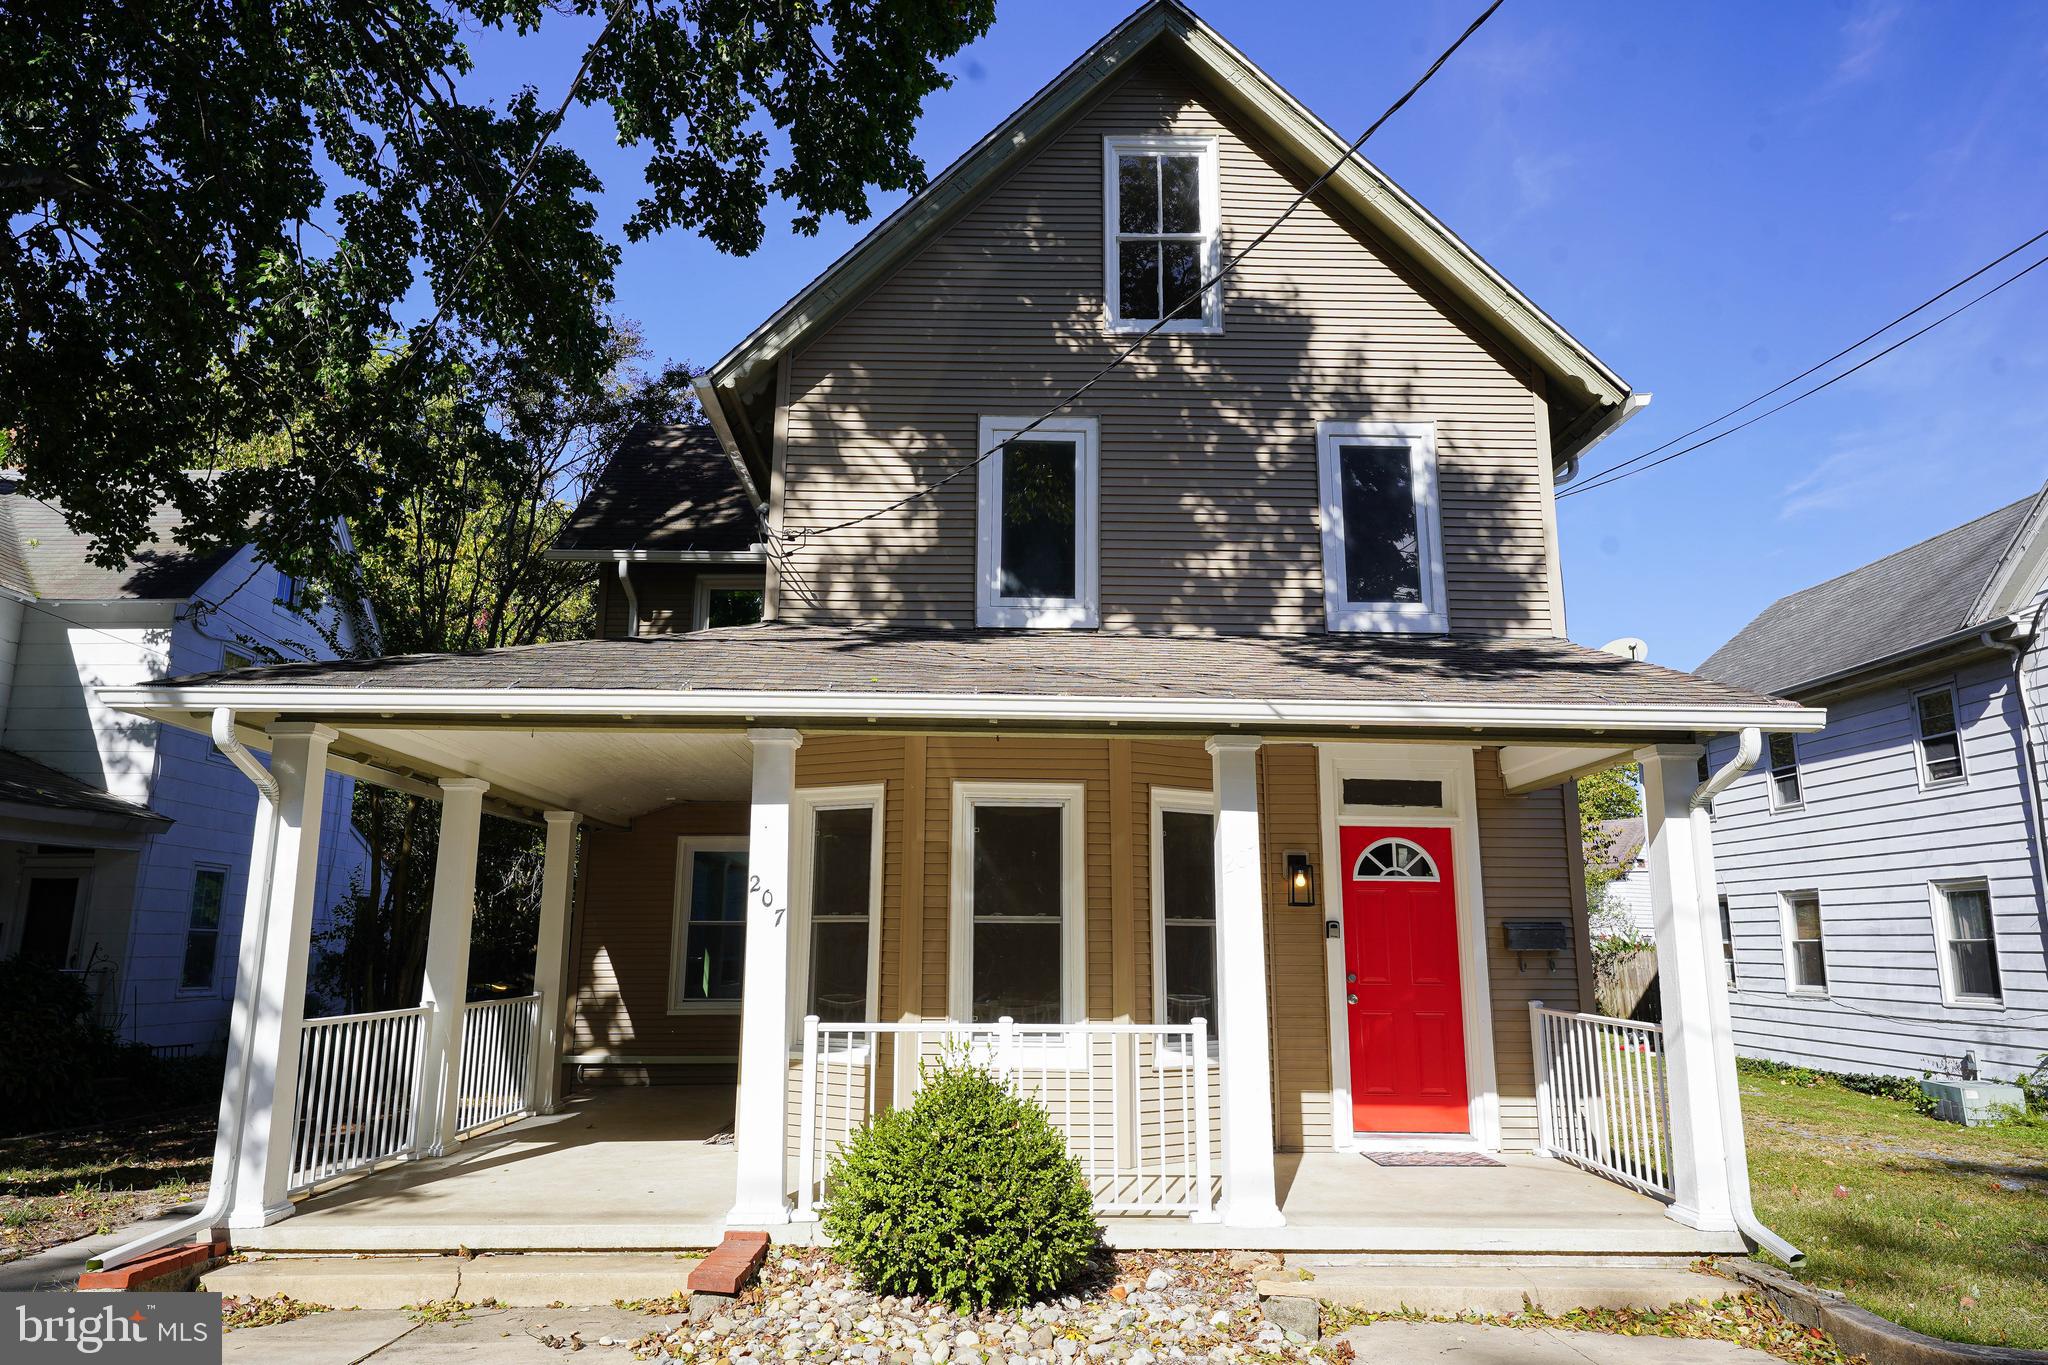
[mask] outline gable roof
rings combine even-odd
[[[2045,539],[2038,534],[2048,491],[2044,490],[1840,576],[1776,600],[1696,669],[1701,676],[1757,691],[1786,696],[2002,618],[1989,593],[2018,553]]]
[[[195,552],[178,545],[174,536],[183,519],[175,507],[165,502],[153,508],[146,523],[154,541],[143,544],[123,567],[108,569],[90,561],[90,536],[71,530],[57,506],[17,493],[0,494],[0,587],[22,596],[46,600],[105,601],[151,599],[183,600],[192,597],[235,552],[232,548]]]
[[[758,389],[773,363],[830,323],[970,205],[982,189],[1049,143],[1087,100],[1149,50],[1165,51],[1191,70],[1213,97],[1243,117],[1303,170],[1317,175],[1343,155],[1351,139],[1338,135],[1178,0],[1149,0],[877,226],[704,373],[698,388],[715,420],[745,430],[738,407],[742,395]],[[1624,381],[1362,155],[1353,152],[1322,190],[1366,223],[1547,376],[1553,416],[1553,459],[1560,464],[1587,448],[1642,404]]]
[[[761,560],[760,552],[751,548],[761,539],[756,518],[736,472],[709,425],[698,423],[637,431],[608,462],[547,553],[554,559],[676,559]]]

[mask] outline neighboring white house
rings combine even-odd
[[[1603,889],[1604,904],[1610,915],[1623,916],[1635,936],[1646,942],[1653,937],[1653,920],[1651,902],[1651,879],[1645,843],[1645,819],[1639,815],[1632,818],[1600,822],[1607,848],[1601,861],[1615,872]],[[1602,919],[1596,915],[1592,932],[1598,936],[1602,930]]]
[[[1697,669],[1704,676],[1825,707],[1830,722],[1820,733],[1771,736],[1756,766],[1714,803],[1723,946],[1740,1051],[1831,1070],[1912,1074],[1978,1069],[1998,1080],[2037,1068],[2048,1051],[2048,966],[2044,961],[2042,722],[2048,695],[2048,652],[2040,633],[2048,607],[2048,489],[1774,604]],[[1708,763],[1725,764],[1735,747],[1733,737],[1710,741]]]
[[[91,564],[85,541],[47,504],[12,493],[0,497],[0,958],[31,955],[81,975],[103,1020],[123,1038],[162,1048],[210,1050],[226,1037],[255,803],[250,784],[201,737],[111,711],[93,689],[272,659],[332,658],[323,629],[347,643],[351,628],[329,608],[312,623],[290,607],[296,586],[246,548],[232,553],[190,554],[174,544],[176,513],[165,507],[151,519],[156,541],[118,571]],[[352,778],[330,776],[317,911],[323,916],[345,895],[368,855],[349,823]]]

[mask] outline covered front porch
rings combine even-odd
[[[1740,1154],[1728,1144],[1733,1069],[1712,946],[1711,874],[1690,732],[1765,719],[1757,706],[1515,704],[1530,652],[1489,665],[1500,700],[1286,700],[1282,685],[1360,687],[1367,654],[1315,664],[1254,644],[1274,699],[1145,698],[1138,671],[1112,697],[1046,700],[977,694],[618,688],[608,667],[731,663],[709,639],[567,645],[554,673],[538,651],[506,652],[535,681],[509,688],[471,686],[469,660],[386,687],[310,669],[108,692],[108,701],[170,723],[206,728],[261,792],[213,1193],[205,1217],[247,1248],[700,1246],[734,1225],[810,1240],[838,1143],[872,1112],[909,1103],[932,1056],[961,1051],[1041,1102],[1087,1174],[1113,1241],[1323,1250],[1700,1252],[1733,1246]],[[442,802],[424,983],[417,1007],[338,1019],[302,1018],[321,791],[330,770]],[[1581,1014],[1590,979],[1565,778],[1630,754],[1645,764],[1670,1033]],[[533,996],[464,1003],[478,832],[487,813],[544,825],[546,848]],[[731,640],[855,652],[898,646],[776,631]],[[900,667],[939,687],[941,646],[913,636]],[[1391,688],[1462,657],[1419,654],[1389,673]],[[1378,1165],[1375,1153],[1460,1164]]]
[[[724,1233],[735,1176],[729,1087],[601,1087],[571,1095],[558,1114],[528,1118],[467,1140],[446,1156],[391,1166],[305,1198],[293,1218],[235,1235],[237,1247],[280,1252],[361,1253],[410,1252],[684,1249],[715,1244]],[[1250,1232],[1178,1218],[1106,1217],[1107,1240],[1121,1247],[1201,1247],[1402,1254],[1697,1254],[1740,1249],[1733,1233],[1705,1234],[1666,1218],[1664,1203],[1559,1160],[1528,1153],[1502,1153],[1499,1167],[1380,1167],[1357,1153],[1281,1153],[1274,1163],[1283,1225]],[[809,1242],[816,1225],[797,1222],[775,1230],[778,1241]]]

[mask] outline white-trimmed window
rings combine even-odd
[[[1781,916],[1785,953],[1786,986],[1788,995],[1823,996],[1828,990],[1820,897],[1816,891],[1796,891],[1781,894]]]
[[[1986,881],[1937,882],[1930,885],[1944,1001],[1952,1005],[1992,1006],[2002,1004],[2002,991],[1991,899]]]
[[[201,865],[195,869],[180,978],[180,990],[196,992],[209,991],[214,987],[224,905],[229,873],[225,867]]]
[[[1442,633],[1448,630],[1433,423],[1330,421],[1317,424],[1326,620],[1331,631],[1401,631]]]
[[[977,574],[978,578],[977,624],[982,626],[1092,628],[1098,624],[1097,458],[1098,426],[1093,418],[1049,418],[1032,427],[1032,418],[984,417],[980,423],[978,452],[993,451],[978,468]]]
[[[956,782],[954,786],[950,981],[955,1018],[986,1024],[1007,1016],[1020,1025],[1075,1023],[1085,1016],[1083,783]]]
[[[1956,695],[1951,687],[1943,686],[1915,694],[1916,744],[1921,786],[1927,788],[1964,783],[1967,777],[1959,727]]]
[[[793,960],[792,1021],[795,1026],[808,1014],[828,1023],[864,1022],[876,1018],[883,853],[883,786],[800,789],[795,794],[794,844],[797,851],[793,904],[798,908],[791,941]],[[792,1037],[801,1040],[800,1028],[793,1028]]]
[[[1152,788],[1151,883],[1154,994],[1153,1019],[1165,1024],[1185,1025],[1200,1017],[1207,1023],[1210,1056],[1216,1055],[1218,1034],[1216,924],[1213,798],[1209,792]],[[1185,1050],[1177,1047],[1165,1055],[1185,1059]]]
[[[1803,804],[1803,789],[1795,736],[1787,733],[1769,735],[1767,743],[1769,774],[1770,803],[1773,810],[1782,811],[1799,809]]]
[[[1216,332],[1222,329],[1221,286],[1213,284],[1199,300],[1194,297],[1204,278],[1212,278],[1220,268],[1220,200],[1215,139],[1186,137],[1109,137],[1104,140],[1105,284],[1110,327],[1118,331],[1144,331],[1171,313],[1161,331]]]
[[[748,865],[747,840],[742,836],[684,836],[678,839],[671,945],[669,1013],[737,1012],[740,1007],[746,928]]]
[[[695,583],[692,630],[756,624],[763,619],[764,587],[761,577],[745,575],[699,575]]]
[[[1724,893],[1718,897],[1718,908],[1722,950],[1727,988],[1732,991],[1739,990],[1739,986],[1729,898]]]

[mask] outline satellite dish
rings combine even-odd
[[[1649,652],[1647,644],[1643,639],[1635,637],[1621,637],[1602,645],[1600,651],[1633,661],[1645,661]]]

